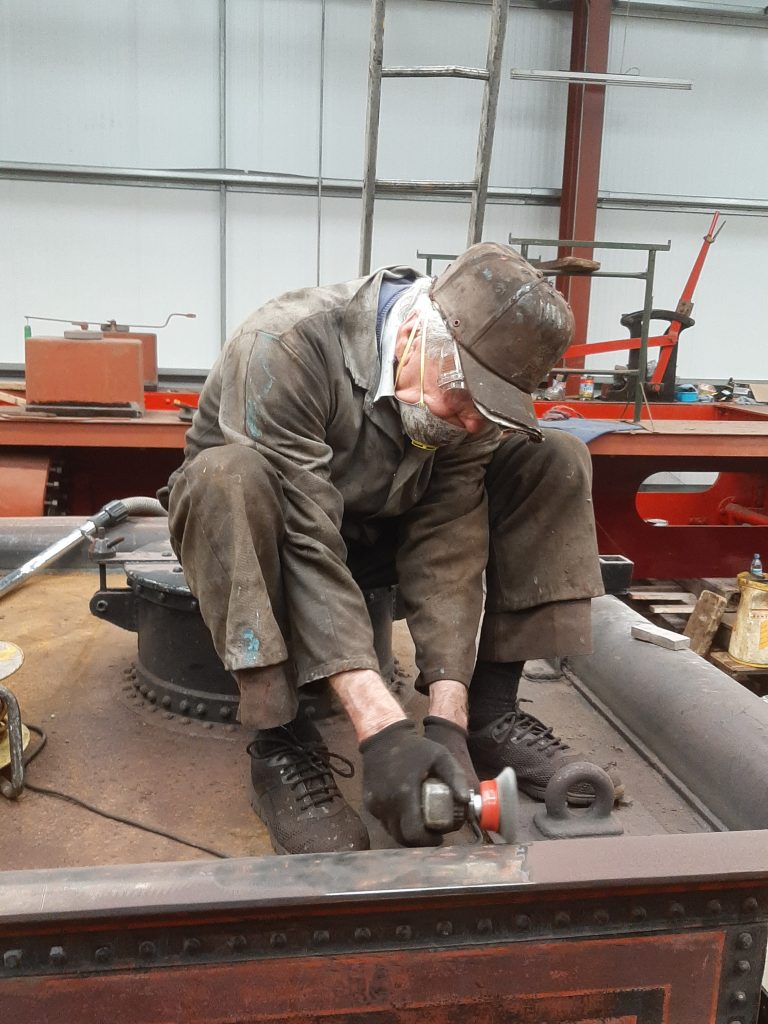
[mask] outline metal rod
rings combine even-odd
[[[649,337],[650,316],[653,306],[653,283],[656,253],[654,249],[649,249],[643,313],[641,325],[641,344],[638,353],[638,385],[636,389],[634,401],[633,422],[639,423],[641,419],[641,413],[647,369],[648,335]]]
[[[412,180],[401,179],[376,179],[375,185],[379,189],[390,192],[405,191],[410,191],[415,187],[426,192],[473,192],[477,189],[475,180],[465,181]]]
[[[319,93],[318,128],[318,159],[317,182],[317,215],[316,238],[316,284],[320,286],[321,266],[323,175],[324,97],[325,42],[326,26],[326,0],[321,0],[320,21]]]
[[[385,5],[385,0],[372,0],[371,9],[371,30],[369,60],[368,93],[366,124],[366,144],[363,173],[362,194],[362,210],[359,264],[359,276],[366,276],[370,271],[373,227],[373,218],[376,184],[375,183],[379,129]]]
[[[315,196],[318,181],[314,175],[295,175],[223,170],[174,170],[0,161],[0,180],[53,181],[70,184],[183,189],[217,191],[223,181],[230,192]],[[647,210],[677,213],[701,212],[711,214],[713,206],[736,216],[768,216],[768,201],[718,197],[656,195],[603,191],[598,198],[598,207],[606,209]],[[531,206],[559,206],[561,189],[535,188],[497,188],[488,190],[488,202]],[[361,182],[350,179],[326,179],[323,183],[323,192],[332,197],[356,199],[361,196]],[[422,192],[413,181],[411,193],[400,198],[434,200],[434,195]],[[466,201],[464,197],[446,195],[438,198],[444,201]]]
[[[508,240],[510,244],[551,246],[556,247],[573,247],[591,249],[604,249],[668,251],[671,247],[671,239],[666,243],[638,243],[604,242],[593,240],[551,239],[514,237],[510,234]]]
[[[603,369],[579,367],[559,366],[553,368],[549,373],[556,374],[580,374],[606,376],[638,376],[638,369],[616,369],[615,367],[610,369]]]
[[[218,127],[219,138],[218,142],[219,164],[223,170],[227,165],[227,49],[226,45],[227,29],[227,0],[219,0],[218,11],[218,47],[219,51],[218,72],[218,96],[219,100]],[[226,182],[221,182],[219,189],[219,299],[220,348],[224,345],[227,333],[227,187]]]
[[[720,511],[730,520],[743,524],[762,526],[768,526],[768,515],[758,510],[748,508],[735,502],[728,502],[720,507]]]
[[[569,71],[526,70],[513,68],[510,72],[510,78],[517,80],[548,81],[568,84],[606,86],[610,85],[691,90],[692,82],[688,80],[649,77],[627,74],[615,74]]]
[[[75,529],[17,568],[0,579],[0,598],[4,597],[23,583],[32,576],[40,572],[61,558],[69,551],[81,544],[85,540],[95,535],[98,526],[92,520],[88,520]]]
[[[468,79],[485,80],[489,79],[489,72],[487,68],[476,68],[452,65],[448,66],[392,67],[382,68],[382,77],[400,78],[417,77],[433,78],[450,77]]]
[[[472,194],[467,239],[467,247],[480,241],[482,237],[492,152],[501,73],[501,63],[507,23],[508,0],[494,0],[491,16],[491,25],[487,56],[487,67],[488,79],[484,89],[476,155],[475,175],[476,189]]]

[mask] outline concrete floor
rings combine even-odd
[[[25,654],[24,665],[5,683],[18,695],[24,721],[42,726],[48,735],[48,746],[28,768],[28,781],[38,786],[53,787],[109,811],[160,828],[232,856],[272,854],[266,831],[249,806],[246,781],[249,764],[245,734],[164,720],[162,713],[139,707],[126,677],[136,655],[136,636],[90,615],[87,602],[99,584],[93,571],[72,571],[35,578],[0,602],[0,639],[17,644]],[[28,791],[16,802],[0,801],[0,870],[205,858],[208,854],[112,820],[61,800]],[[550,724],[567,741],[599,764],[616,762],[627,785],[626,799],[616,812],[627,833],[643,835],[707,830],[707,826],[579,694],[564,677],[552,680],[525,679],[520,694],[533,702],[525,707]],[[401,699],[409,714],[419,723],[426,703],[413,689],[412,647],[404,623],[395,624],[395,652],[401,671]],[[339,715],[320,723],[329,748],[357,760],[355,740],[346,719]],[[522,797],[523,840],[535,838],[530,819],[541,805]],[[360,808],[360,778],[338,781],[348,800]],[[377,823],[366,816],[374,848],[394,845]],[[448,839],[452,842],[472,842],[468,829]]]

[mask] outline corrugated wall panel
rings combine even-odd
[[[643,75],[687,79],[694,83],[691,92],[638,88],[612,87],[607,92],[601,184],[603,190],[653,194],[768,199],[768,131],[765,112],[768,101],[768,30],[761,28],[729,27],[696,22],[613,17],[610,71],[635,69]]]
[[[161,366],[209,367],[219,348],[216,258],[218,237],[217,196],[207,192],[0,181],[0,362],[22,362],[24,357],[23,332],[25,314],[149,324],[161,323],[171,311],[197,312],[197,320],[172,320],[168,328],[158,333],[158,358]],[[35,332],[62,334],[67,325],[32,323]]]
[[[0,155],[2,160],[144,167],[208,167],[217,165],[217,6],[209,0],[128,0],[118,3],[94,3],[90,0],[28,0],[0,3]]]

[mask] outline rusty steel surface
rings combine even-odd
[[[67,404],[134,405],[143,411],[144,387],[142,343],[139,339],[103,340],[73,340],[55,337],[32,337],[25,341],[25,359],[26,398],[29,405]]]
[[[40,516],[44,514],[44,503],[51,461],[50,456],[46,454],[0,451],[0,517],[19,517]]]
[[[620,1021],[714,1024],[754,1019],[758,1004],[768,916],[768,879],[762,834],[734,834],[619,840],[580,840],[483,849],[411,850],[230,861],[211,865],[166,865],[0,875],[0,950],[0,999],[14,1024],[59,1020],[99,1024],[108,1005],[110,1023],[297,1021],[460,1021],[481,1013],[484,1020],[557,1022]]]

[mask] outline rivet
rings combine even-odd
[[[610,916],[607,910],[603,909],[598,909],[594,914],[594,920],[599,924],[605,924],[610,920]]]
[[[12,949],[4,952],[3,961],[4,967],[8,969],[14,969],[20,967],[23,957],[23,951],[20,949]]]
[[[55,965],[61,965],[66,963],[67,957],[65,950],[62,946],[51,946],[49,953],[49,962]]]
[[[139,955],[146,959],[153,959],[157,954],[157,948],[155,943],[151,941],[142,941],[139,945]]]
[[[94,955],[94,959],[99,963],[106,963],[112,960],[113,952],[111,946],[104,946],[96,949]]]
[[[189,701],[185,698],[180,701],[179,706],[180,711],[184,713],[188,712],[191,706]]]
[[[746,1005],[747,1001],[747,993],[741,990],[737,990],[732,994],[731,999],[731,1003],[736,1006],[742,1006]]]
[[[516,928],[521,930],[525,930],[529,928],[531,923],[531,919],[528,915],[520,914],[515,917],[514,921]]]
[[[313,933],[313,941],[316,945],[320,945],[325,944],[329,942],[330,938],[329,932],[325,930],[318,930]]]
[[[741,975],[748,974],[751,970],[751,965],[750,961],[744,959],[740,959],[734,966],[734,972]]]
[[[201,702],[196,705],[195,710],[195,714],[201,717],[206,715],[207,711],[207,706]]]
[[[745,1024],[743,1018],[729,1018],[728,1020],[728,1024]]]
[[[406,941],[410,940],[412,937],[412,928],[407,925],[401,925],[396,928],[396,936],[399,940]]]
[[[493,923],[491,919],[487,918],[483,918],[479,920],[478,919],[476,927],[477,931],[482,934],[486,934],[492,932],[493,928]]]
[[[437,934],[444,937],[447,937],[453,934],[453,924],[449,921],[441,921],[437,923],[436,930]]]
[[[713,899],[708,902],[706,906],[707,912],[714,914],[720,914],[722,911],[722,905],[719,900]]]
[[[354,936],[356,940],[362,942],[370,940],[371,936],[371,932],[369,928],[365,927],[362,927],[355,929]]]
[[[229,706],[222,706],[219,710],[219,717],[224,720],[227,720],[231,718],[232,710]]]
[[[753,938],[751,934],[745,932],[739,934],[736,943],[738,949],[750,949],[753,944]]]
[[[275,932],[270,937],[270,943],[273,948],[279,948],[284,947],[287,943],[287,938],[285,933]]]
[[[674,902],[670,904],[669,911],[670,916],[674,918],[681,918],[685,916],[685,909],[683,905],[678,902]]]
[[[642,906],[636,905],[631,910],[631,917],[636,921],[642,921],[646,919],[647,915],[646,909]]]
[[[566,912],[557,912],[554,918],[554,922],[555,926],[561,927],[569,925],[571,921],[570,915]]]
[[[237,934],[227,939],[227,946],[234,951],[244,949],[247,945],[247,940],[245,936],[241,934]],[[273,946],[282,945],[285,943],[285,936],[282,936],[283,941],[279,943],[275,941],[276,936],[273,936],[272,944]]]
[[[190,603],[190,608],[193,610],[197,610],[198,606],[198,601],[193,599]]]
[[[757,911],[759,907],[758,900],[754,897],[747,897],[743,902],[742,907],[745,912],[749,913],[753,913]]]
[[[184,953],[191,956],[196,954],[200,950],[201,946],[200,940],[194,937],[185,938],[183,942],[182,949]]]
[[[169,708],[172,702],[170,696],[164,695],[161,700],[161,703],[164,708]]]
[[[146,685],[141,685],[139,688],[140,693],[144,696],[146,697],[148,695],[149,691],[149,687]]]

